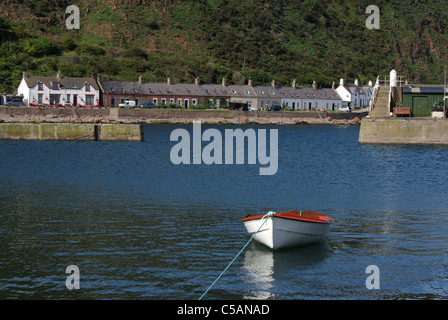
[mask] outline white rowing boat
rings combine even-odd
[[[321,241],[326,237],[334,220],[330,217],[313,211],[299,211],[294,210],[286,212],[278,213],[270,212],[265,215],[248,216],[242,220],[249,234],[253,235],[253,239],[273,249],[277,249],[314,243]]]

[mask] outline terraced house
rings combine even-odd
[[[277,87],[274,80],[270,86],[254,86],[250,79],[246,85],[227,85],[225,78],[221,84],[200,84],[197,78],[194,84],[175,84],[169,79],[164,83],[143,83],[140,77],[138,82],[104,81],[98,81],[102,94],[103,105],[107,107],[116,107],[121,103],[130,100],[136,101],[136,105],[150,103],[157,105],[174,105],[180,108],[189,108],[201,105],[217,108],[228,105],[233,102],[247,105],[251,110],[265,110],[274,105],[278,105],[295,110],[308,110],[319,109],[336,110],[342,106],[342,99],[333,88],[317,88],[316,84],[311,88],[296,87],[294,81],[292,87]]]
[[[343,99],[334,88],[319,88],[315,81],[311,87],[298,87],[294,80],[291,87],[278,87],[273,79],[271,86],[254,86],[250,79],[246,85],[228,85],[223,78],[221,84],[201,84],[197,77],[193,83],[173,83],[169,77],[165,83],[144,82],[141,76],[136,82],[122,81],[102,81],[100,76],[88,78],[61,77],[59,73],[54,77],[27,76],[25,72],[18,89],[18,94],[23,96],[24,105],[102,106],[107,107],[117,107],[126,101],[135,101],[136,106],[148,103],[154,103],[157,107],[162,105],[187,109],[199,106],[215,108],[229,107],[232,103],[247,106],[249,110],[268,110],[271,106],[278,105],[293,110],[336,110],[343,105]]]
[[[156,105],[176,105],[177,107],[186,109],[202,105],[219,108],[221,106],[228,106],[230,102],[237,102],[250,103],[254,94],[246,93],[242,86],[227,86],[224,78],[221,85],[213,84],[200,84],[198,77],[192,84],[173,83],[169,77],[166,83],[143,83],[141,76],[138,82],[108,81],[98,81],[102,94],[103,105],[107,107],[116,107],[125,101],[132,100],[136,102],[136,105],[148,103],[153,103]]]
[[[60,105],[64,106],[68,105],[73,106],[100,106],[100,94],[99,87],[95,79],[91,78],[82,78],[68,77],[62,78],[59,72],[55,77],[28,76],[24,71],[23,76],[18,88],[18,95],[22,95],[25,105]]]

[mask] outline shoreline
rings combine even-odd
[[[18,107],[0,106],[0,122],[7,123],[90,123],[97,124],[101,123],[148,124],[187,124],[197,121],[206,124],[251,124],[296,125],[300,124],[319,125],[360,125],[362,118],[366,116],[367,112],[333,113],[329,112],[283,111],[276,112],[270,111],[211,110],[201,110],[195,109],[189,110],[167,109],[133,109],[111,108],[91,108],[87,109],[81,108],[29,107]]]

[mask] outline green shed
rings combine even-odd
[[[443,101],[444,95],[444,86],[440,85],[404,85],[403,88],[403,107],[411,107],[411,113],[413,117],[422,117],[431,116],[431,109],[433,105]]]

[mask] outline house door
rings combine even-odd
[[[189,100],[187,99],[184,100],[184,105],[185,109],[188,109],[189,105]]]
[[[77,101],[77,96],[79,95],[74,94],[73,97],[73,102],[74,106],[77,106],[78,102]]]
[[[415,117],[429,116],[431,115],[431,111],[430,110],[431,106],[429,105],[428,104],[428,100],[426,96],[414,96],[412,102],[413,102],[412,109],[412,115]]]

